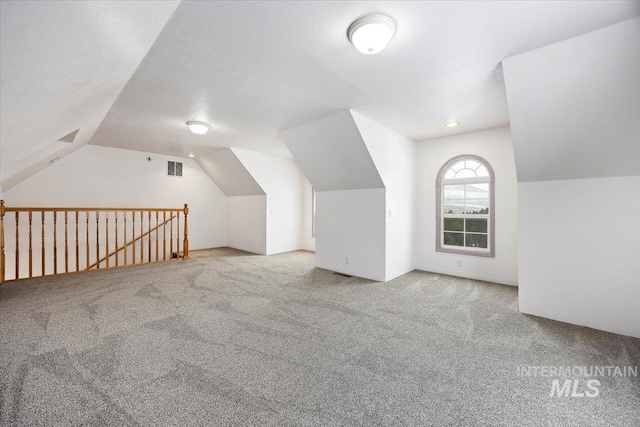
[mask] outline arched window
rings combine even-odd
[[[494,208],[494,173],[488,162],[480,157],[472,155],[463,155],[450,159],[441,169],[437,178],[437,220],[436,247],[437,251],[490,257],[494,257],[494,237],[495,233]]]

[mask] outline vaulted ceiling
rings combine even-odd
[[[20,170],[30,163],[34,152],[52,147],[40,160],[63,148],[54,141],[79,128],[79,135],[93,144],[183,156],[191,152],[202,159],[227,146],[289,156],[277,133],[349,108],[416,140],[469,132],[507,124],[509,119],[500,60],[640,15],[640,1],[509,2],[286,2],[274,1],[252,2],[164,2],[2,2],[2,169]],[[357,52],[345,36],[350,22],[373,11],[386,13],[396,19],[398,31],[386,50],[368,57]],[[213,128],[205,135],[191,135],[184,123],[191,119],[207,121]],[[456,129],[443,127],[452,118],[462,123]]]

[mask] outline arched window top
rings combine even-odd
[[[462,155],[453,158],[446,162],[439,171],[437,178],[437,230],[436,251],[490,257],[494,256],[495,217],[494,212],[495,205],[494,198],[494,173],[489,163],[481,157],[473,155]]]
[[[472,155],[466,155],[453,158],[443,166],[438,175],[438,184],[445,182],[463,181],[486,182],[493,182],[493,171],[488,162],[480,157]]]

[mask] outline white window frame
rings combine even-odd
[[[475,155],[465,154],[453,158],[447,161],[442,167],[437,175],[436,186],[436,195],[437,199],[436,208],[436,251],[442,252],[495,258],[495,177],[494,172],[490,164],[483,158]],[[445,184],[469,184],[472,183],[489,183],[489,214],[447,214],[443,212],[443,206],[442,202],[444,197],[443,193]],[[444,245],[444,218],[458,218],[462,219],[465,228],[467,223],[464,219],[487,219],[487,248],[478,248],[462,246]],[[489,177],[471,178],[445,179],[445,176],[450,167],[463,160],[471,160],[479,163],[485,167],[489,173]],[[466,229],[458,233],[463,234],[463,239],[466,239]],[[484,235],[486,233],[476,233]]]

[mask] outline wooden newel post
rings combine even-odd
[[[5,282],[5,249],[4,251],[5,244],[4,227],[4,223],[5,209],[4,200],[0,200],[0,283]]]
[[[189,211],[188,204],[184,203],[184,232],[183,253],[183,258],[188,260],[189,256],[189,252],[188,231],[188,215]]]

